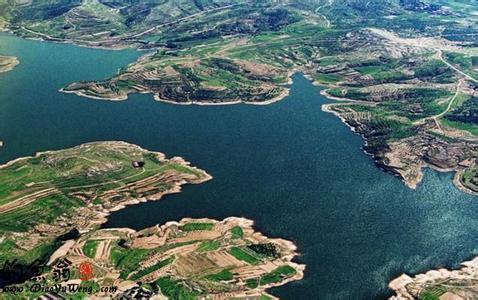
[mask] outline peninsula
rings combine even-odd
[[[253,222],[246,219],[236,218],[228,218],[220,222],[208,219],[184,219],[179,222],[171,222],[142,230],[138,232],[130,229],[113,229],[95,230],[69,241],[52,256],[51,269],[20,285],[8,287],[11,289],[24,290],[16,296],[40,297],[48,294],[57,297],[87,297],[130,298],[154,296],[171,299],[201,299],[205,297],[217,299],[269,299],[276,298],[267,294],[266,289],[282,285],[303,278],[304,266],[290,261],[296,256],[295,247],[290,241],[268,238],[252,229]],[[70,262],[69,268],[73,276],[64,280],[55,279],[55,265],[65,262]],[[92,279],[83,282],[78,272],[85,264],[91,267]],[[40,284],[43,288],[53,286],[59,292],[29,292]],[[72,292],[69,287],[79,285],[79,292]]]
[[[65,237],[72,236],[98,228],[106,219],[110,212],[118,210],[130,205],[150,200],[158,200],[165,194],[179,192],[182,185],[202,183],[212,178],[206,172],[191,166],[181,158],[166,159],[163,154],[145,150],[137,146],[122,142],[98,142],[86,144],[65,150],[39,153],[35,156],[17,159],[0,167],[2,183],[0,206],[0,256],[3,262],[17,260],[19,264],[28,265],[36,260],[47,261],[49,256],[63,243]],[[0,283],[4,285],[12,282],[3,282],[3,278]]]

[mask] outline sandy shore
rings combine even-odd
[[[0,63],[2,63],[2,66],[0,66],[0,73],[8,72],[12,70],[20,63],[18,59],[16,57],[8,56],[0,56]],[[3,62],[6,62],[5,66],[4,64],[3,66]]]
[[[63,88],[62,87],[59,91],[59,92],[69,94],[74,94],[78,96],[92,99],[96,100],[111,101],[123,101],[128,99],[128,96],[113,98],[107,98],[94,96],[87,94],[86,94],[82,91],[70,91],[66,90]]]

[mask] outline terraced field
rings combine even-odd
[[[191,167],[181,158],[166,159],[162,154],[144,150],[136,146],[120,142],[101,142],[88,144],[65,150],[41,153],[33,157],[15,160],[1,167],[0,172],[2,179],[0,186],[0,232],[3,236],[0,251],[0,255],[3,260],[15,258],[27,263],[39,258],[47,260],[49,252],[62,242],[58,238],[72,231],[89,231],[106,221],[106,217],[110,211],[121,209],[126,205],[148,200],[158,200],[165,194],[179,191],[181,185],[188,183],[199,183],[211,178],[204,171]]]
[[[295,247],[291,242],[278,239],[270,239],[253,230],[253,221],[237,218],[229,218],[220,222],[208,219],[184,219],[179,222],[173,222],[136,232],[129,229],[113,229],[93,231],[78,238],[58,255],[54,254],[58,261],[72,261],[71,269],[76,271],[81,264],[89,263],[96,277],[88,283],[96,287],[89,292],[75,293],[76,297],[90,296],[131,297],[161,295],[173,299],[196,299],[206,296],[219,299],[234,298],[267,299],[271,296],[264,291],[268,288],[281,285],[288,282],[301,279],[305,267],[290,261],[296,255]],[[74,271],[70,279],[58,282],[54,277],[53,271],[46,271],[41,277],[45,286],[56,284],[66,286],[77,281],[79,274]],[[107,293],[100,288],[111,286],[117,287],[116,291]],[[35,281],[28,281],[17,287],[24,287],[26,291]],[[68,296],[73,294],[61,291],[58,296]],[[44,293],[28,293],[28,296],[40,296]]]

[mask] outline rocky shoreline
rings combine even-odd
[[[177,166],[157,173],[149,171],[152,175],[145,175],[146,169],[142,171],[121,179],[112,179],[107,181],[85,186],[67,186],[59,188],[50,185],[46,182],[28,182],[25,186],[26,191],[33,190],[22,197],[16,197],[0,206],[0,211],[6,219],[6,214],[25,207],[46,197],[65,197],[79,201],[82,205],[74,207],[65,213],[59,215],[48,223],[35,223],[28,231],[4,232],[2,237],[14,242],[23,251],[29,251],[35,247],[50,243],[74,229],[81,233],[85,233],[97,229],[106,222],[110,213],[143,202],[160,200],[164,195],[180,192],[183,184],[200,184],[213,178],[203,170],[190,166],[190,163],[179,157],[167,159],[164,154],[145,150],[141,147],[124,142],[93,142],[64,150],[40,152],[34,156],[15,159],[0,166],[0,171],[28,165],[32,161],[41,160],[47,163],[56,163],[72,155],[77,159],[84,153],[99,152],[114,153],[110,155],[125,155],[129,154],[139,157],[145,155],[157,161],[161,164]],[[92,159],[84,158],[86,163],[95,163],[90,170],[91,176],[121,166],[112,159],[105,158],[104,164]],[[102,191],[100,201],[95,189],[108,186],[112,188]],[[117,184],[124,180],[125,184]],[[127,166],[122,165],[121,169]]]
[[[395,295],[389,298],[391,300],[413,300],[419,298],[421,299],[427,295],[435,295],[436,299],[451,299],[456,300],[471,299],[475,299],[476,295],[476,284],[472,284],[478,279],[478,256],[473,259],[462,263],[461,269],[455,270],[444,269],[444,268],[429,271],[425,273],[416,275],[413,277],[403,274],[389,283],[389,288],[395,292]]]
[[[440,172],[456,172],[453,182],[455,186],[464,192],[475,195],[477,195],[477,193],[464,185],[461,181],[464,170],[476,167],[476,162],[475,154],[477,149],[473,143],[464,142],[450,143],[428,133],[430,124],[425,124],[423,128],[418,128],[418,133],[414,136],[393,142],[381,141],[378,147],[369,145],[370,139],[367,135],[371,130],[366,123],[360,121],[360,117],[355,116],[353,113],[346,110],[341,110],[341,107],[357,104],[368,105],[376,105],[373,103],[355,100],[351,101],[331,96],[326,92],[320,93],[329,99],[342,101],[342,103],[323,104],[322,110],[335,115],[354,132],[360,135],[364,139],[365,144],[364,148],[365,152],[373,157],[375,162],[380,168],[397,176],[410,188],[416,189],[423,178],[422,168],[428,167]],[[453,155],[443,154],[440,157],[436,156],[436,151],[448,153],[452,151]],[[434,151],[424,150],[434,147],[439,150]],[[373,144],[377,144],[375,140]]]
[[[87,291],[87,297],[133,297],[140,289],[142,294],[173,299],[170,283],[176,282],[181,284],[175,288],[186,294],[190,294],[192,299],[210,297],[214,299],[247,298],[255,299],[263,297],[278,299],[267,293],[268,289],[281,286],[293,281],[301,280],[304,275],[305,266],[292,261],[298,256],[296,245],[290,241],[267,237],[253,228],[254,222],[244,218],[230,217],[220,221],[205,218],[201,219],[184,218],[178,222],[172,221],[138,231],[126,228],[115,228],[94,230],[67,241],[50,256],[49,264],[53,269],[58,261],[70,261],[73,267],[78,268],[86,263],[92,266],[96,276],[92,280],[97,286],[104,287],[114,283],[115,289]],[[129,252],[142,256],[134,267],[126,267],[114,263],[118,256],[128,259]],[[39,275],[46,285],[52,282],[53,274],[51,270]],[[15,287],[27,290],[37,282],[32,279]],[[58,296],[67,297],[76,294],[59,288]],[[62,282],[59,286],[68,286],[79,280],[72,276],[68,281]],[[164,280],[170,284],[165,285]]]

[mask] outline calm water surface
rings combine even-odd
[[[298,261],[307,265],[304,280],[273,290],[273,294],[286,299],[365,299],[384,298],[389,292],[386,287],[389,280],[403,272],[414,273],[440,266],[455,266],[459,262],[478,254],[478,199],[460,192],[451,183],[452,175],[427,171],[424,181],[416,191],[408,189],[396,178],[377,169],[371,158],[363,154],[361,138],[355,135],[334,116],[321,111],[321,105],[328,102],[313,85],[301,76],[295,76],[291,95],[281,102],[267,106],[178,106],[154,102],[149,95],[132,95],[128,101],[113,103],[92,100],[56,92],[66,84],[80,79],[100,79],[112,74],[120,67],[134,60],[141,54],[132,50],[120,51],[107,51],[57,44],[22,40],[6,34],[0,36],[0,54],[18,56],[21,63],[14,71],[0,75],[0,138],[6,142],[0,153],[1,162],[45,150],[60,149],[91,141],[108,140],[122,140],[137,144],[149,149],[183,157],[214,175],[214,180],[201,185],[185,187],[183,193],[165,197],[162,201],[133,206],[112,215],[106,227],[131,227],[137,229],[186,217],[208,217],[220,219],[230,216],[242,216],[255,220],[257,229],[269,236],[293,240],[298,246],[301,254]]]

